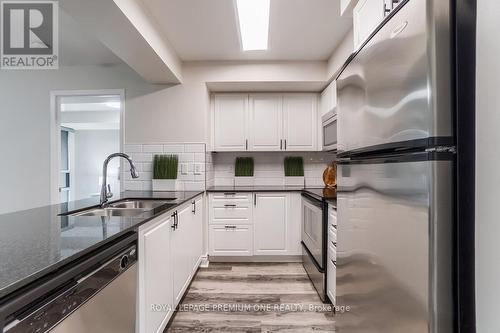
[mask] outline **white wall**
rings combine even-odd
[[[126,114],[126,142],[135,143],[170,142],[186,143],[199,142],[209,142],[210,135],[209,108],[211,99],[205,82],[249,82],[253,81],[266,82],[286,82],[325,81],[326,62],[306,62],[254,63],[235,64],[230,62],[212,63],[194,63],[186,63],[183,69],[183,84],[160,90],[150,94],[136,97],[127,105]]]
[[[75,159],[74,174],[75,184],[73,198],[72,200],[76,200],[88,198],[100,192],[100,187],[99,180],[102,174],[102,166],[103,162],[108,155],[120,151],[120,130],[78,130],[74,132],[75,144]],[[120,188],[118,178],[120,161],[116,159],[111,161],[108,167],[108,182],[111,186],[113,193],[120,193]]]
[[[498,205],[500,198],[500,174],[499,170],[500,160],[500,113],[499,109],[500,75],[500,45],[497,31],[500,31],[500,2],[494,1],[478,0],[477,5],[478,12],[477,25],[477,58],[476,115],[477,119],[476,130],[476,226],[476,297],[477,333],[491,333],[498,332],[500,325],[500,253],[499,249],[500,225]]]
[[[348,57],[353,53],[354,49],[354,43],[353,30],[351,29],[344,38],[334,51],[331,57],[329,58],[327,68],[327,79],[329,80],[335,78],[341,68],[344,64]]]
[[[50,90],[105,89],[125,89],[126,100],[125,109],[125,143],[198,143],[209,142],[210,134],[209,112],[210,100],[206,82],[288,82],[325,81],[326,62],[288,62],[274,63],[188,63],[183,67],[184,83],[176,86],[156,85],[148,84],[135,72],[125,65],[113,66],[85,66],[63,67],[58,70],[44,71],[2,71],[0,75],[0,148],[2,159],[0,166],[0,183],[2,187],[0,194],[0,213],[2,213],[46,205],[50,203]]]
[[[80,67],[63,67],[57,70],[24,71],[1,71],[0,76],[0,150],[2,158],[0,165],[0,214],[50,204],[50,90],[79,89],[102,89],[125,88],[127,92],[127,99],[133,100],[135,96],[147,94],[159,88],[144,83],[143,79],[126,66],[105,67],[99,66],[84,66]]]

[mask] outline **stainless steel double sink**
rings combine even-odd
[[[127,199],[114,202],[103,208],[101,207],[94,207],[84,210],[62,214],[60,215],[71,216],[87,216],[110,217],[134,217],[171,203],[177,199],[175,198],[166,198],[164,199]]]

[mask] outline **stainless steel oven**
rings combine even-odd
[[[333,151],[337,150],[337,118],[336,109],[332,110],[322,116],[322,126],[323,148],[324,151]]]
[[[302,193],[302,231],[303,265],[307,273],[323,302],[327,301],[326,292],[326,247],[327,237],[326,228],[327,224],[325,223],[327,208],[326,204],[321,200],[316,199],[306,193]]]

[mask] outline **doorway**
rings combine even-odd
[[[51,202],[55,204],[98,197],[102,181],[102,163],[107,156],[113,153],[122,151],[123,143],[124,90],[89,90],[87,91],[56,91],[51,93],[52,124],[51,153]],[[108,181],[114,193],[119,193],[121,188],[120,169],[120,162],[116,160],[110,163],[108,170]]]

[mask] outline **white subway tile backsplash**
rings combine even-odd
[[[279,186],[284,185],[284,178],[280,177],[281,178],[254,178],[254,185],[259,186]]]
[[[152,162],[153,156],[151,153],[133,153],[129,155],[134,162]]]
[[[197,162],[205,162],[205,153],[195,153],[194,156],[194,161]]]
[[[195,181],[191,182],[184,182],[184,190],[187,191],[201,191],[205,189],[205,183],[204,181],[200,181],[198,182]]]
[[[124,152],[128,154],[133,153],[138,153],[142,152],[142,145],[138,145],[134,144],[135,145],[130,145],[126,144],[128,145],[124,145]]]
[[[184,148],[185,153],[186,152],[201,153],[205,153],[205,144],[186,144]]]
[[[139,179],[132,179],[126,167],[122,168],[122,172],[123,186],[124,190],[141,190],[148,191],[152,190],[152,164],[153,156],[157,154],[174,154],[179,156],[179,165],[178,178],[181,184],[181,191],[185,187],[195,190],[201,190],[205,188],[205,181],[206,177],[205,172],[205,164],[207,159],[210,159],[210,164],[212,184],[214,183],[212,158],[211,154],[205,152],[205,144],[200,144],[144,143],[145,144],[136,143],[132,144],[128,144],[124,146],[124,151],[129,154],[135,163],[139,174]],[[195,167],[195,163],[200,166],[197,170],[197,175],[194,174]],[[185,174],[181,174],[181,170],[184,165]],[[189,181],[189,185],[185,186],[183,185]]]
[[[142,182],[138,181],[125,181],[124,184],[125,190],[136,191],[142,191]]]
[[[184,145],[180,144],[164,144],[163,147],[163,151],[166,153],[180,153],[184,152]]]
[[[142,184],[142,190],[145,191],[152,191],[152,182],[150,181],[143,181],[141,182]]]
[[[183,153],[179,154],[179,161],[182,162],[194,162],[194,153]]]
[[[143,152],[146,153],[154,153],[156,154],[165,152],[163,150],[163,145],[154,145],[146,144],[148,145],[143,145]]]
[[[324,170],[329,163],[334,160],[335,156],[329,153],[317,152],[310,152],[306,153],[300,152],[283,152],[269,153],[265,152],[259,153],[231,153],[222,153],[212,154],[213,164],[213,175],[214,179],[213,183],[217,186],[230,186],[234,184],[234,166],[235,158],[249,156],[254,158],[254,185],[281,185],[285,184],[284,168],[284,158],[288,156],[302,156],[304,160],[304,170],[306,186],[323,187],[322,175]],[[208,171],[211,164],[206,163],[207,177],[207,185],[208,183]]]

